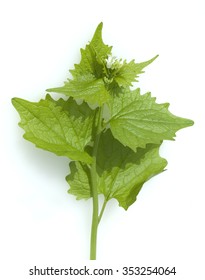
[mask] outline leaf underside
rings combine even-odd
[[[144,183],[153,176],[163,171],[168,162],[159,156],[159,145],[149,145],[144,149],[139,148],[135,153],[129,148],[124,146],[112,136],[111,130],[108,130],[101,135],[97,157],[97,182],[98,193],[104,195],[106,200],[114,198],[118,200],[120,206],[126,209],[135,202],[136,198]],[[69,193],[76,195],[77,199],[89,199],[92,195],[90,189],[90,179],[89,172],[83,163],[76,163],[72,162],[70,165],[71,173],[67,176],[67,180],[70,186]]]

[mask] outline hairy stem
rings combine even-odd
[[[92,156],[93,160],[91,167],[91,186],[93,202],[93,209],[92,222],[91,231],[90,250],[90,260],[96,260],[97,242],[98,219],[98,197],[97,182],[96,163],[96,159],[99,141],[100,139],[101,130],[102,114],[102,109],[101,107],[98,115],[97,126],[96,134],[94,137],[94,141],[93,152]]]

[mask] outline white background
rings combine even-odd
[[[61,0],[53,1],[12,1],[7,0],[0,2],[0,122],[1,127],[0,148],[1,173],[0,212],[0,249],[1,259],[0,278],[5,280],[9,279],[32,279],[28,274],[28,269],[34,266],[43,267],[52,266],[59,268],[74,266],[92,265],[99,267],[121,268],[125,266],[176,266],[177,274],[171,277],[142,276],[143,279],[170,279],[187,280],[192,279],[203,280],[205,264],[204,221],[205,208],[204,197],[205,193],[204,174],[204,124],[205,116],[204,103],[205,59],[204,50],[205,2],[198,0],[189,1],[139,0],[115,1],[107,0],[65,1]],[[66,193],[68,186],[64,178],[68,172],[68,162],[66,158],[61,158],[39,149],[22,138],[23,131],[17,126],[19,117],[9,101],[15,96],[33,101],[37,101],[45,96],[45,89],[62,85],[74,63],[78,63],[80,59],[79,49],[90,40],[96,27],[102,20],[104,24],[103,31],[104,42],[113,46],[113,53],[120,58],[135,59],[140,62],[159,54],[159,58],[146,69],[146,73],[141,75],[139,85],[143,92],[151,91],[159,103],[170,102],[170,112],[180,116],[193,119],[195,126],[179,131],[175,142],[165,142],[160,154],[168,159],[169,164],[166,172],[152,179],[146,184],[138,197],[137,202],[126,211],[119,207],[113,199],[108,206],[99,229],[98,244],[98,261],[89,263],[89,241],[91,217],[91,201],[76,201],[74,197]],[[50,277],[40,279],[68,279],[68,277]],[[119,279],[119,274],[110,279]]]

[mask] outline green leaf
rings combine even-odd
[[[136,153],[124,146],[112,136],[111,130],[108,130],[102,134],[99,142],[99,146],[96,159],[97,163],[97,183],[98,193],[104,195],[107,201],[113,198],[118,199],[119,205],[126,209],[135,202],[136,198],[144,183],[153,176],[163,171],[167,164],[166,160],[159,156],[159,145],[149,145],[144,149],[139,148]],[[70,185],[69,193],[76,195],[78,199],[91,197],[89,173],[89,169],[86,169],[85,164],[71,162],[71,174],[67,176],[67,180]]]
[[[112,48],[104,44],[102,38],[102,31],[103,23],[99,24],[91,41],[86,47],[85,50],[81,48],[81,60],[79,64],[75,64],[75,69],[70,71],[73,77],[73,80],[69,79],[65,83],[63,87],[47,89],[48,92],[52,92],[63,93],[66,95],[71,96],[77,99],[82,99],[92,104],[97,104],[101,106],[104,103],[109,100],[109,94],[104,84],[103,78],[104,74],[103,71],[104,67],[103,63],[105,59],[110,53]]]
[[[155,102],[156,98],[151,97],[150,92],[140,96],[140,91],[139,89],[132,91],[127,89],[122,95],[122,93],[112,99],[109,103],[111,114],[110,124],[111,130],[115,138],[119,140],[124,145],[129,147],[135,151],[138,146],[143,148],[149,143],[160,144],[162,140],[174,140],[175,134],[179,129],[193,125],[193,121],[188,119],[177,117],[168,111],[169,104],[158,104]]]
[[[109,94],[104,85],[104,83],[102,79],[96,79],[92,77],[89,75],[81,77],[81,80],[71,80],[62,87],[58,88],[55,88],[47,90],[48,92],[53,91],[53,92],[62,93],[66,95],[74,97],[76,99],[82,99],[91,104],[97,104],[101,106],[104,103],[109,100]]]
[[[103,134],[100,139],[97,157],[97,172],[99,176],[98,185],[99,193],[103,193],[107,199],[115,198],[119,201],[119,205],[126,209],[136,200],[136,197],[144,183],[153,176],[163,171],[168,162],[159,156],[159,145],[147,145],[145,149],[138,148],[136,153],[127,147],[125,147],[112,136],[110,130],[107,130],[107,132]]]
[[[90,47],[93,49],[96,56],[98,62],[101,64],[108,55],[111,54],[112,47],[104,44],[104,43],[102,39],[102,33],[103,23],[101,22],[98,26],[96,30],[92,40],[90,44]]]
[[[94,111],[89,108],[87,104],[84,103],[79,106],[71,97],[66,101],[62,99],[55,101],[49,95],[47,98],[38,102],[31,102],[18,98],[13,98],[12,102],[21,117],[21,121],[19,124],[25,131],[24,138],[35,144],[38,147],[56,154],[60,156],[65,156],[71,159],[86,162],[91,162],[91,158],[84,150],[85,147],[91,139]]]
[[[86,45],[86,49],[81,49],[81,60],[79,64],[75,64],[75,68],[69,72],[73,75],[73,79],[68,79],[62,87],[47,89],[48,92],[53,92],[62,93],[68,96],[71,96],[76,99],[82,99],[91,104],[96,104],[100,106],[109,101],[110,97],[110,93],[114,94],[117,92],[121,91],[121,87],[125,88],[132,85],[133,81],[137,81],[137,77],[142,73],[144,68],[155,60],[157,56],[148,61],[140,63],[137,63],[133,60],[127,64],[126,59],[121,65],[121,61],[114,58],[111,54],[112,47],[105,45],[102,39],[102,29],[103,25],[101,22],[98,26],[90,43]]]
[[[115,81],[119,84],[118,85],[123,87],[132,86],[132,83],[138,81],[137,79],[139,76],[139,74],[144,73],[143,68],[144,68],[153,62],[158,56],[158,55],[145,62],[139,63],[135,63],[135,61],[133,60],[128,63],[125,60],[122,65],[116,73]]]
[[[70,187],[68,191],[69,194],[75,195],[77,200],[83,199],[87,199],[91,197],[92,196],[90,187],[89,178],[89,170],[86,164],[84,164],[80,162],[71,162],[69,166],[70,166],[70,173],[66,178],[67,181],[70,186]]]
[[[98,26],[90,43],[86,46],[85,50],[81,48],[81,60],[79,64],[75,64],[75,69],[70,71],[72,75],[75,79],[78,79],[85,75],[85,73],[88,73],[92,75],[96,78],[102,78],[103,74],[103,65],[104,61],[111,52],[112,48],[111,46],[105,45],[102,39],[102,31],[103,25],[101,22]]]

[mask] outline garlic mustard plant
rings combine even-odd
[[[64,86],[48,89],[47,92],[54,92],[64,94],[66,98],[53,99],[49,93],[38,102],[32,102],[19,98],[12,98],[13,105],[20,115],[21,120],[19,124],[25,131],[24,138],[33,143],[38,147],[69,159],[70,172],[65,179],[69,185],[68,193],[74,195],[78,199],[92,199],[93,203],[90,248],[90,260],[96,260],[97,234],[99,225],[107,204],[112,199],[116,199],[121,207],[127,210],[136,200],[138,194],[146,181],[163,171],[167,164],[166,160],[159,155],[159,149],[164,140],[173,140],[176,132],[180,129],[193,125],[193,121],[173,115],[169,110],[169,103],[158,104],[149,92],[142,94],[139,88],[133,89],[133,82],[137,82],[139,75],[144,72],[144,68],[154,61],[157,56],[145,62],[137,63],[133,60],[129,62],[119,59],[112,55],[112,47],[105,44],[102,39],[102,22],[97,28],[92,39],[81,52],[81,59],[79,63],[74,65],[74,69],[70,70],[72,78],[65,81]],[[100,210],[99,203],[99,194],[103,194],[104,202]]]

